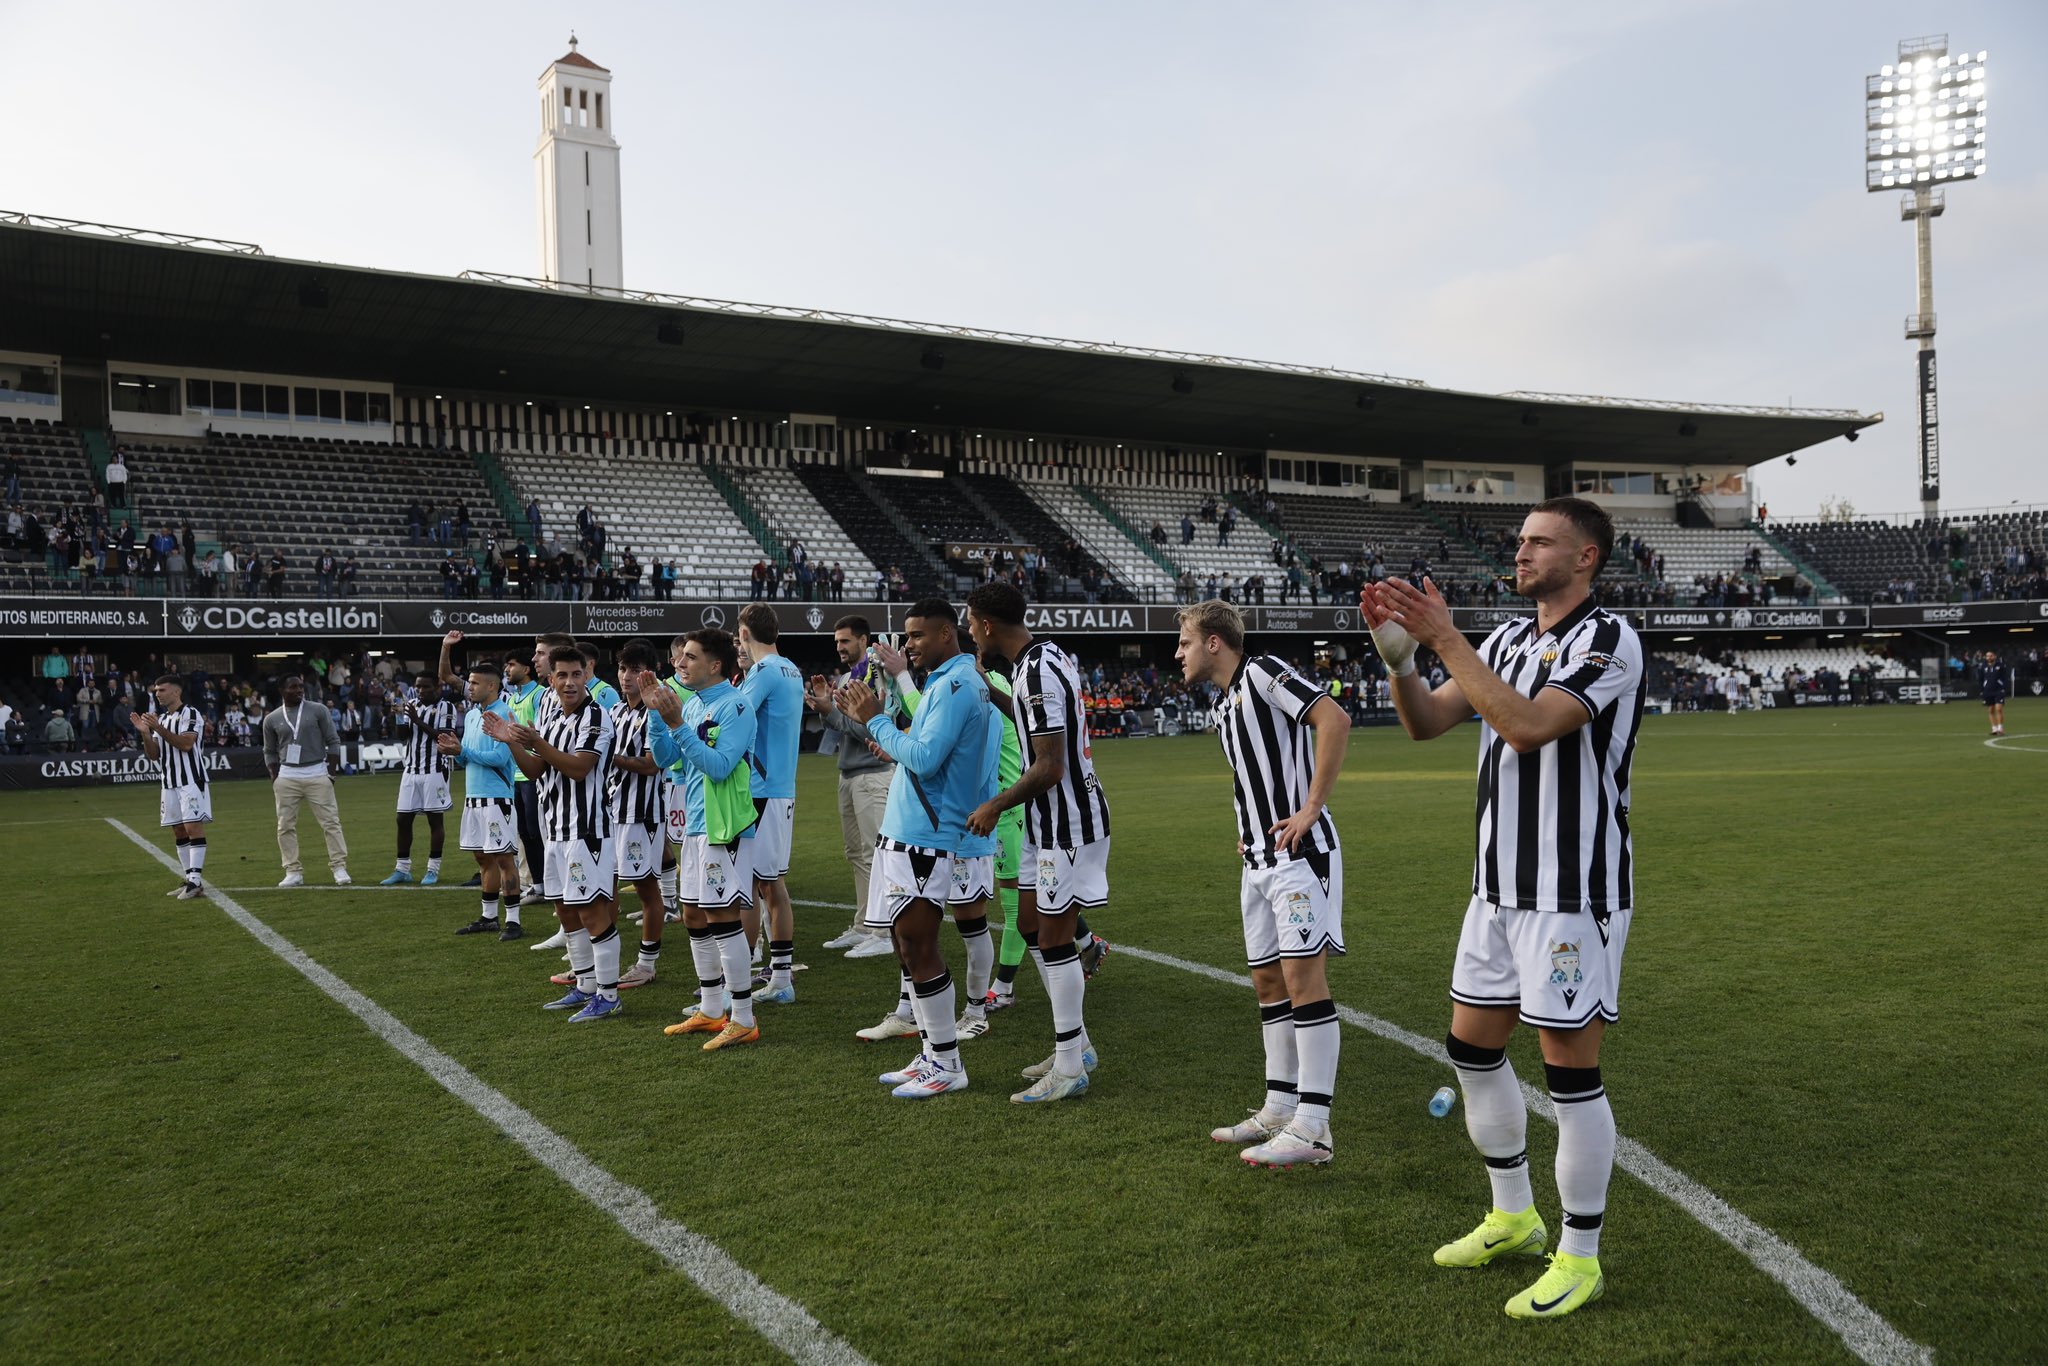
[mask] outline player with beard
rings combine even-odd
[[[1617,1132],[1599,1067],[1604,1030],[1618,1018],[1622,959],[1634,910],[1630,809],[1632,760],[1644,702],[1644,655],[1635,628],[1597,604],[1590,587],[1612,553],[1615,529],[1607,511],[1588,501],[1565,496],[1534,505],[1522,523],[1515,560],[1515,588],[1536,611],[1497,627],[1477,650],[1466,640],[1434,585],[1392,578],[1360,590],[1360,608],[1388,670],[1400,721],[1415,740],[1445,735],[1476,712],[1480,716],[1476,844],[1472,888],[1451,977],[1452,1019],[1446,1046],[1464,1092],[1467,1130],[1488,1168],[1494,1207],[1470,1234],[1435,1251],[1437,1264],[1468,1269],[1508,1254],[1541,1254],[1549,1233],[1534,1207],[1526,1149],[1526,1106],[1505,1051],[1518,1022],[1537,1029],[1558,1127],[1556,1179],[1565,1225],[1546,1274],[1504,1306],[1514,1318],[1553,1318],[1573,1312],[1604,1293],[1598,1251]],[[1438,653],[1450,679],[1434,690],[1418,678],[1412,658],[1418,641]]]

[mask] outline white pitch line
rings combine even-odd
[[[825,1328],[797,1302],[774,1291],[710,1240],[662,1214],[646,1194],[611,1175],[560,1135],[436,1048],[216,888],[207,897],[250,934],[450,1092],[490,1122],[620,1226],[796,1362],[838,1366],[869,1366],[866,1357]],[[174,873],[179,869],[174,859],[122,822],[109,817],[106,822]]]
[[[1796,1248],[1736,1209],[1706,1187],[1669,1165],[1637,1141],[1617,1136],[1616,1163],[1742,1253],[1759,1270],[1778,1283],[1817,1320],[1834,1332],[1857,1357],[1873,1366],[1932,1362],[1933,1351],[1907,1338],[1857,1298],[1837,1277],[1810,1263]],[[1449,1067],[1444,1045],[1351,1006],[1338,1005],[1339,1019]],[[1185,971],[1217,982],[1248,990],[1254,985],[1248,976],[1117,941],[1114,953]],[[1555,1112],[1548,1095],[1524,1081],[1520,1085],[1531,1112],[1555,1124]],[[794,905],[843,910],[853,908],[847,903],[794,900]]]

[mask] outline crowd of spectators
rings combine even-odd
[[[130,718],[135,710],[150,708],[149,685],[166,670],[161,656],[149,651],[131,667],[106,653],[82,649],[67,654],[54,644],[37,662],[32,686],[18,697],[22,705],[0,700],[0,745],[6,753],[123,753],[141,749]],[[360,648],[343,651],[316,650],[288,670],[304,679],[308,698],[330,706],[343,744],[392,742],[408,734],[402,704],[439,685],[430,677],[408,678],[393,654]],[[205,723],[204,742],[209,749],[259,744],[262,719],[279,702],[277,678],[236,675],[217,676],[197,668],[186,675],[185,701],[199,710]]]

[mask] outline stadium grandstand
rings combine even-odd
[[[2034,509],[1921,523],[1766,523],[1751,494],[1751,467],[1870,426],[1876,415],[1532,393],[1471,394],[1388,376],[499,276],[431,277],[274,258],[256,248],[18,215],[0,217],[0,273],[15,304],[0,322],[0,448],[11,482],[0,590],[27,604],[112,604],[172,635],[203,601],[359,603],[385,634],[431,634],[466,603],[536,604],[515,621],[672,624],[754,598],[803,604],[784,629],[822,636],[838,614],[808,604],[894,605],[1004,577],[1070,627],[1163,646],[1173,604],[1220,596],[1249,608],[1255,629],[1308,634],[1334,673],[1371,656],[1354,609],[1361,583],[1429,575],[1477,634],[1515,608],[1505,584],[1523,511],[1542,497],[1576,493],[1610,509],[1619,540],[1600,592],[1668,646],[1712,642],[1707,656],[1765,679],[1848,677],[1855,663],[1821,651],[1872,647],[1912,665],[1873,664],[1876,677],[1927,676],[1928,649],[1885,628],[2025,629],[2026,612],[1990,607],[2042,598],[2048,515]],[[1675,649],[1657,668],[1667,690],[1720,676]],[[633,618],[590,615],[594,603],[645,603]],[[1964,616],[1884,617],[1937,604]],[[1762,650],[1805,646],[1808,658],[1779,661]]]

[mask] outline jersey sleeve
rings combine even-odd
[[[1059,687],[1056,671],[1044,653],[1040,651],[1027,666],[1023,683],[1023,699],[1028,733],[1035,736],[1066,731],[1071,724],[1064,691]]]
[[[1310,709],[1327,694],[1319,689],[1281,662],[1270,657],[1261,657],[1246,663],[1246,677],[1258,695],[1293,721],[1300,722]]]
[[[604,754],[609,751],[612,735],[611,717],[600,707],[591,704],[586,709],[582,724],[577,727],[575,752]]]
[[[1545,686],[1567,692],[1585,707],[1591,720],[1598,716],[1631,691],[1642,687],[1643,665],[1639,636],[1623,622],[1610,616],[1573,648]]]

